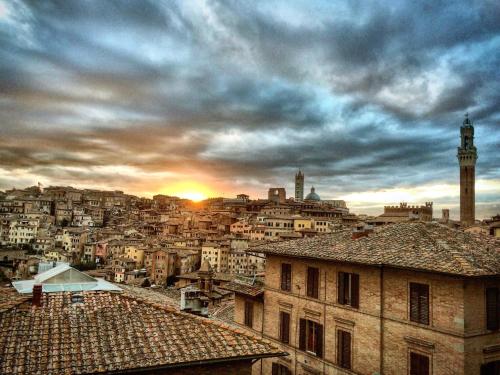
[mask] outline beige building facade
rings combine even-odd
[[[277,360],[265,360],[262,369],[255,369],[255,373],[318,374],[394,374],[423,375],[468,374],[497,375],[500,367],[500,303],[500,263],[495,257],[489,258],[489,250],[500,251],[495,242],[488,243],[481,251],[474,254],[477,269],[473,270],[457,252],[454,256],[462,262],[459,267],[409,267],[415,255],[403,256],[399,264],[375,264],[375,259],[368,252],[360,256],[361,249],[369,249],[376,254],[374,246],[381,239],[392,239],[398,251],[385,253],[388,258],[398,252],[405,253],[395,236],[397,230],[373,235],[374,239],[366,238],[351,240],[334,235],[330,241],[313,239],[297,241],[298,247],[293,249],[291,243],[267,248],[266,279],[262,306],[252,300],[251,296],[236,295],[235,321],[243,326],[249,321],[248,312],[252,312],[252,330],[277,343],[291,355]],[[358,255],[349,261],[340,259],[352,250],[335,250],[334,243],[340,248],[350,242]],[[443,229],[446,235],[456,235],[449,229]],[[484,267],[490,267],[488,272],[479,272]],[[423,258],[428,254],[424,253],[414,259]],[[421,223],[412,229],[421,230]],[[446,236],[441,236],[441,241],[446,242]],[[262,316],[264,321],[255,323]],[[253,301],[253,308],[247,307]],[[468,234],[455,234],[462,237]]]

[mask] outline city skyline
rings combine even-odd
[[[482,220],[500,211],[499,108],[498,82],[500,6],[492,2],[477,3],[411,4],[399,1],[390,5],[330,2],[267,2],[252,6],[239,3],[197,2],[116,2],[99,2],[83,5],[78,2],[44,2],[0,1],[0,91],[0,190],[37,184],[120,190],[137,195],[172,194],[197,200],[212,196],[235,196],[238,192],[264,198],[269,187],[282,186],[293,196],[295,174],[300,167],[305,174],[305,194],[314,186],[322,199],[345,199],[354,213],[380,214],[385,204],[434,202],[435,216],[445,207],[458,217],[459,191],[459,169],[456,156],[464,113],[468,111],[475,127],[478,158],[476,169],[476,217]]]

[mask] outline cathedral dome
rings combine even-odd
[[[319,201],[321,200],[319,195],[315,193],[315,188],[313,187],[312,186],[311,191],[306,197],[305,200],[314,201]]]

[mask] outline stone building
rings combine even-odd
[[[412,222],[389,225],[369,234],[353,236],[350,230],[313,238],[281,243],[270,243],[257,249],[266,254],[266,278],[263,296],[256,290],[243,290],[235,294],[235,323],[279,344],[290,356],[286,358],[264,361],[262,369],[256,368],[254,374],[409,374],[413,375],[468,374],[497,375],[500,364],[500,243],[491,236],[478,237],[435,223]]]
[[[383,223],[395,223],[407,221],[412,220],[419,220],[428,222],[432,221],[433,215],[433,202],[425,202],[425,205],[409,205],[405,202],[401,202],[398,206],[384,206],[384,213],[376,218]]]
[[[270,188],[268,191],[268,200],[277,204],[284,204],[286,201],[286,192],[285,188]]]
[[[468,117],[467,113],[460,130],[461,136],[461,144],[458,148],[457,156],[460,168],[460,220],[463,225],[472,225],[475,221],[475,166],[477,158],[477,150],[474,144],[474,128],[472,122]]]
[[[320,196],[315,192],[315,188],[313,187],[311,187],[310,193],[306,196],[305,200],[309,202],[320,202],[321,200]]]
[[[303,201],[304,197],[304,174],[299,170],[297,174],[295,176],[295,199],[299,201]]]

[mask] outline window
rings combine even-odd
[[[429,375],[429,367],[430,369],[429,362],[429,357],[424,355],[413,352],[410,352],[410,375]]]
[[[337,362],[340,367],[348,369],[351,369],[351,333],[346,331],[341,330],[337,330]]]
[[[245,301],[244,320],[244,324],[249,327],[252,328],[253,324],[253,303],[250,301]]]
[[[291,371],[285,366],[281,364],[275,363],[273,363],[272,366],[272,375],[291,375]]]
[[[312,353],[319,357],[323,357],[323,327],[322,325],[312,321],[304,319],[300,319],[299,325],[300,323],[299,348],[300,350],[307,351]]]
[[[487,328],[489,330],[499,330],[500,310],[500,299],[499,288],[486,288],[486,306]]]
[[[359,274],[340,272],[338,274],[338,303],[344,305],[348,305],[355,308],[359,308]]]
[[[291,291],[291,265],[292,264],[282,263],[281,268],[281,290],[286,291]]]
[[[308,267],[307,272],[307,295],[308,297],[317,298],[319,297],[319,270],[318,268]]]
[[[280,312],[280,329],[279,333],[280,337],[280,341],[284,343],[289,344],[290,332],[290,314],[286,312]]]
[[[425,284],[414,283],[410,283],[410,321],[422,324],[429,325],[429,286]]]

